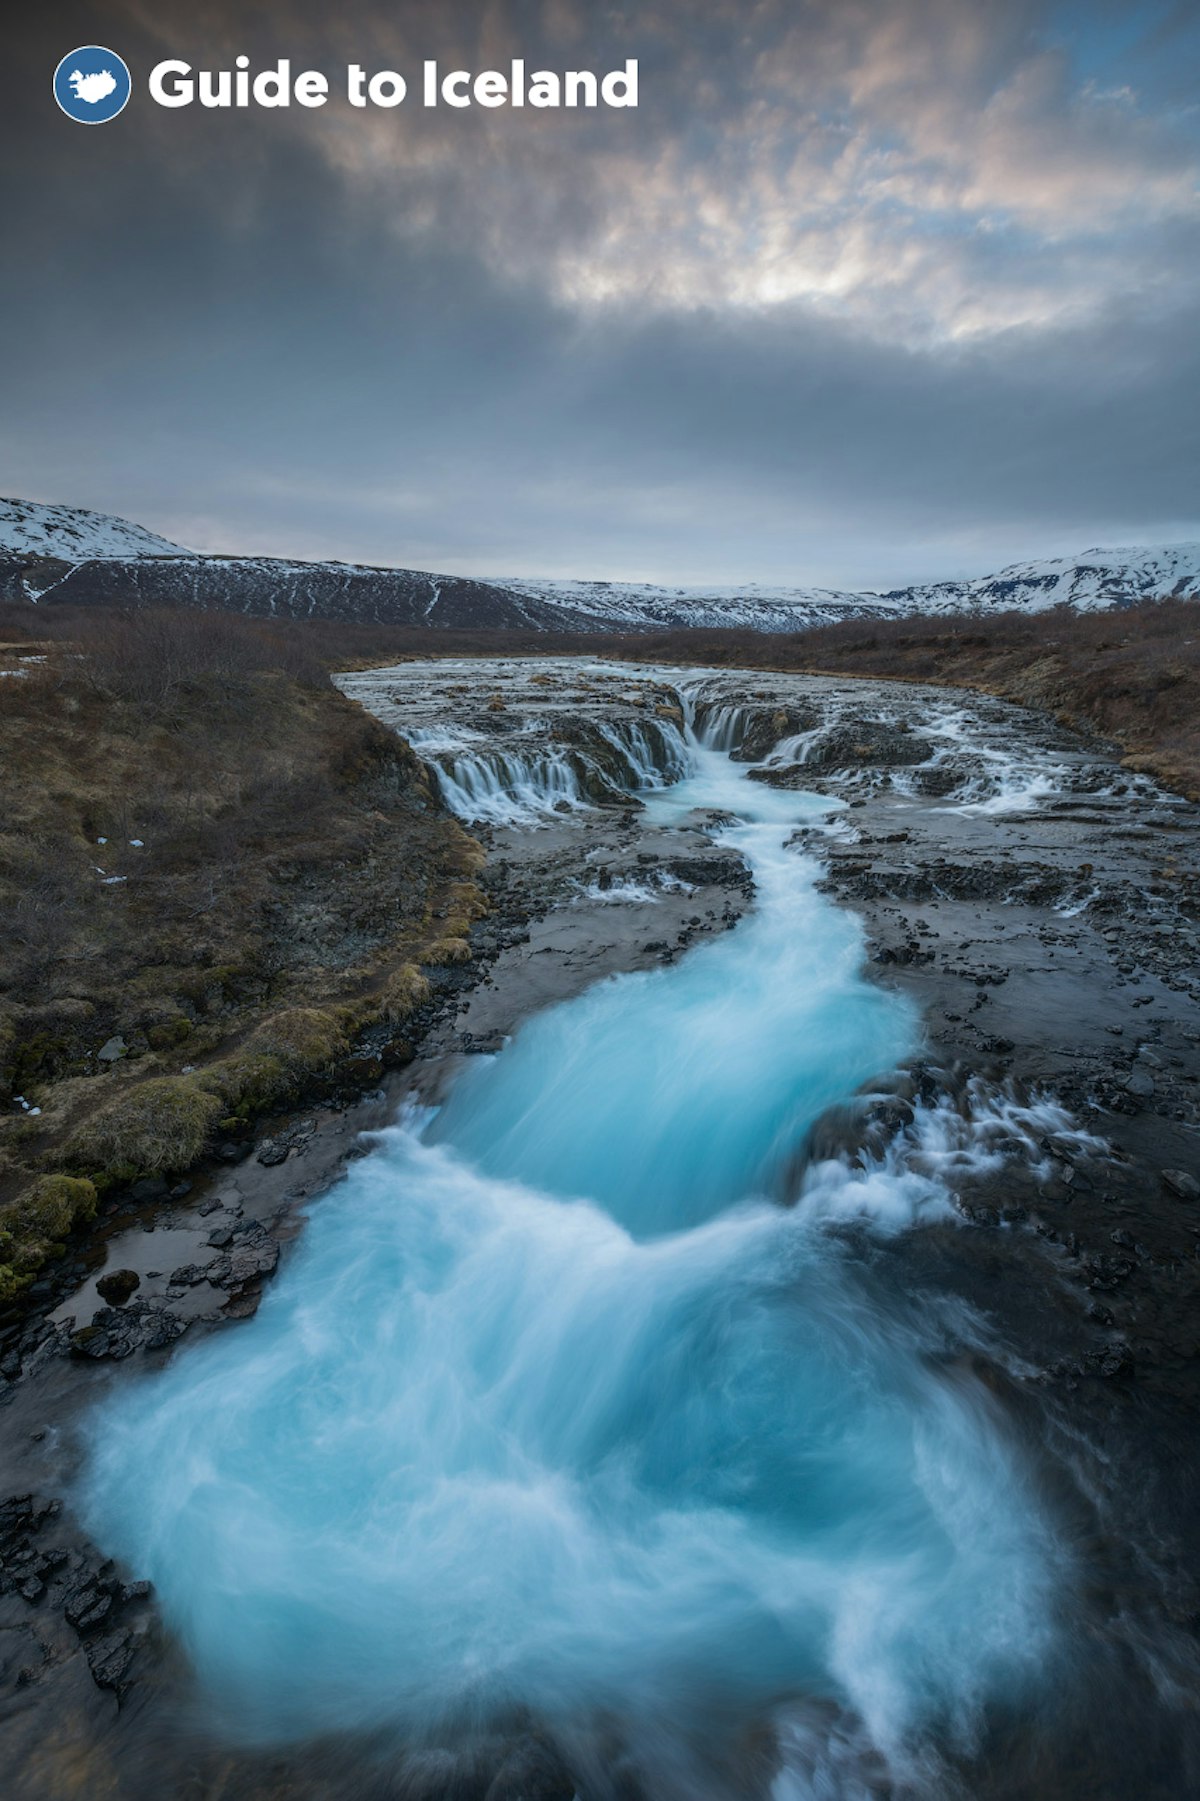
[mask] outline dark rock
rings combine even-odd
[[[367,1087],[378,1082],[383,1072],[383,1062],[380,1056],[362,1056],[347,1060],[341,1067],[340,1074],[343,1080],[352,1087]]]
[[[102,1276],[96,1283],[97,1292],[104,1301],[114,1306],[122,1306],[140,1286],[141,1277],[135,1271],[128,1269],[121,1269]]]
[[[64,1608],[65,1618],[81,1635],[94,1630],[105,1621],[113,1605],[113,1596],[99,1586],[94,1579],[90,1579],[68,1596]]]
[[[230,1252],[214,1261],[208,1268],[208,1279],[216,1285],[230,1289],[237,1289],[274,1272],[278,1262],[279,1246],[265,1234],[261,1232],[238,1241]]]
[[[181,1336],[185,1330],[185,1324],[175,1315],[163,1310],[156,1310],[142,1340],[145,1350],[154,1350],[166,1348]]]
[[[742,763],[756,763],[769,754],[782,739],[795,736],[815,729],[820,724],[820,716],[814,709],[801,705],[781,704],[753,711],[748,717],[740,744],[731,751],[731,760]]]
[[[259,1164],[268,1167],[273,1167],[283,1163],[290,1154],[291,1145],[273,1138],[266,1138],[260,1145],[256,1154],[256,1159]]]
[[[955,762],[944,762],[925,768],[919,768],[912,779],[917,793],[929,798],[942,798],[954,791],[967,781],[969,773],[965,767]]]
[[[840,723],[817,739],[809,751],[808,764],[817,769],[918,765],[929,760],[933,754],[933,744],[910,731],[884,721],[859,720]]]
[[[122,1360],[140,1347],[147,1349],[163,1348],[179,1337],[185,1329],[184,1323],[168,1311],[143,1301],[134,1301],[119,1310],[110,1307],[97,1311],[90,1325],[71,1334],[68,1342],[72,1356],[90,1360]]]
[[[1164,1169],[1161,1173],[1161,1178],[1165,1187],[1180,1200],[1191,1202],[1200,1200],[1200,1181],[1187,1171],[1176,1169]]]
[[[753,894],[753,878],[739,856],[727,854],[718,854],[710,856],[681,857],[668,860],[663,866],[668,874],[692,887],[698,887],[707,885],[739,889],[748,895]]]
[[[93,1679],[99,1687],[120,1692],[135,1653],[135,1643],[132,1633],[126,1630],[114,1632],[96,1640],[86,1647],[86,1656]]]
[[[156,1201],[167,1197],[170,1191],[167,1182],[160,1177],[150,1176],[141,1179],[132,1184],[129,1192],[132,1199],[140,1204]]]

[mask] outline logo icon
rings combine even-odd
[[[100,124],[114,119],[124,108],[130,96],[132,85],[129,69],[121,57],[108,49],[93,45],[78,48],[62,59],[55,72],[53,87],[55,99],[61,110],[77,123]]]

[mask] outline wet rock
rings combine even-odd
[[[1128,1094],[1140,1100],[1151,1099],[1155,1093],[1155,1082],[1148,1070],[1136,1066],[1125,1079],[1123,1086]]]
[[[140,1179],[133,1183],[129,1191],[131,1199],[141,1205],[166,1198],[170,1191],[166,1181],[156,1175]]]
[[[964,785],[970,778],[970,772],[962,763],[947,761],[916,770],[913,779],[914,788],[918,794],[928,798],[943,798]]]
[[[820,716],[812,707],[792,704],[754,710],[747,718],[741,742],[730,754],[733,761],[743,763],[757,762],[771,753],[781,740],[814,730],[820,724]]]
[[[96,1284],[97,1292],[103,1300],[113,1306],[122,1306],[140,1286],[141,1277],[135,1271],[128,1269],[121,1269],[101,1277]]]
[[[169,1279],[171,1287],[185,1288],[196,1285],[206,1279],[208,1266],[201,1266],[197,1264],[190,1264],[173,1270]]]
[[[208,1280],[217,1286],[229,1289],[238,1289],[273,1273],[278,1264],[279,1246],[260,1228],[237,1240],[228,1253],[214,1260],[206,1272]]]
[[[133,1634],[126,1629],[105,1635],[86,1646],[86,1656],[93,1679],[99,1687],[120,1692],[134,1657],[136,1644]]]
[[[933,755],[933,744],[904,727],[884,721],[851,720],[842,722],[817,738],[809,751],[807,764],[819,769],[851,769],[861,767],[894,767],[926,763]]]
[[[1086,1366],[1091,1373],[1108,1380],[1128,1378],[1134,1374],[1134,1359],[1130,1347],[1123,1343],[1115,1343],[1088,1354],[1085,1360]]]
[[[1161,1178],[1165,1187],[1180,1200],[1194,1202],[1200,1199],[1200,1181],[1187,1171],[1176,1169],[1164,1169],[1161,1173]]]
[[[167,1347],[185,1331],[184,1323],[169,1311],[145,1302],[132,1302],[120,1309],[109,1307],[97,1311],[90,1325],[70,1334],[68,1342],[72,1356],[89,1360],[122,1360],[140,1348],[153,1350]]]
[[[814,785],[814,776],[809,765],[795,763],[752,769],[749,773],[749,780],[779,790],[810,790]]]
[[[34,1605],[43,1593],[47,1576],[65,1561],[66,1551],[40,1552],[36,1539],[43,1526],[60,1512],[60,1503],[25,1494],[9,1497],[0,1503],[0,1595],[15,1592]]]
[[[68,1596],[64,1608],[65,1618],[81,1635],[96,1629],[105,1621],[113,1606],[113,1594],[90,1578]]]
[[[383,1073],[383,1062],[379,1056],[362,1056],[350,1059],[341,1066],[340,1075],[348,1086],[363,1088],[377,1084]]]
[[[668,874],[692,887],[713,886],[737,889],[748,895],[753,894],[753,878],[741,859],[735,855],[716,854],[711,856],[679,857],[668,860],[663,867]]]
[[[165,1349],[184,1333],[185,1325],[177,1316],[164,1310],[155,1310],[149,1318],[142,1342],[145,1350]]]

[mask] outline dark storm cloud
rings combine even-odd
[[[887,582],[1097,541],[1196,533],[1196,393],[1197,142],[1179,64],[1200,65],[1194,22],[1182,8],[965,4],[965,0],[587,8],[570,3],[362,8],[336,18],[287,2],[259,8],[119,6],[23,28],[5,131],[6,237],[21,248],[4,296],[3,489],[108,506],[193,542],[477,569],[594,574]],[[424,56],[470,68],[504,65],[513,54],[557,68],[641,60],[643,103],[636,114],[390,113],[166,113],[136,97],[115,127],[83,132],[53,113],[47,78],[63,49],[98,38],[127,54],[138,83],[162,55],[227,67],[238,52],[338,73],[350,59],[415,75]]]

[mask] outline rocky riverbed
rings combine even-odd
[[[735,925],[754,901],[753,881],[711,813],[666,820],[643,804],[684,772],[690,733],[727,752],[767,787],[828,794],[837,807],[795,837],[822,864],[827,892],[863,917],[874,979],[913,997],[925,1026],[918,1056],[818,1122],[797,1159],[793,1192],[823,1164],[936,1170],[954,1192],[958,1218],[859,1246],[871,1278],[934,1305],[958,1297],[989,1323],[989,1342],[961,1379],[985,1384],[1038,1457],[1063,1533],[1079,1545],[1089,1593],[1077,1629],[1089,1642],[1091,1704],[1071,1696],[1039,1717],[990,1722],[957,1774],[972,1795],[1176,1796],[1187,1791],[1197,1750],[1183,1697],[1194,1678],[1197,1350],[1200,1201],[1200,817],[1194,807],[1119,769],[1110,751],[1016,708],[939,688],[546,661],[411,665],[344,678],[345,690],[406,736],[437,771],[445,798],[486,846],[491,914],[472,931],[471,958],[440,972],[414,1063],[377,1079],[365,1099],[342,1097],[285,1119],[188,1184],[143,1186],[115,1203],[100,1263],[72,1267],[6,1358],[2,1436],[0,1724],[16,1795],[458,1795],[569,1801],[577,1781],[534,1720],[520,1718],[474,1742],[398,1751],[342,1742],[269,1753],[219,1742],[189,1686],[184,1651],[169,1638],[137,1568],[118,1568],[80,1532],[72,1508],[80,1418],[111,1385],[140,1379],[208,1332],[236,1332],[326,1189],[407,1097],[437,1106],[467,1060],[496,1052],[524,1018],[617,972],[656,967]],[[771,1757],[747,1752],[746,1796],[771,1793]],[[833,1774],[831,1796],[869,1792]]]

